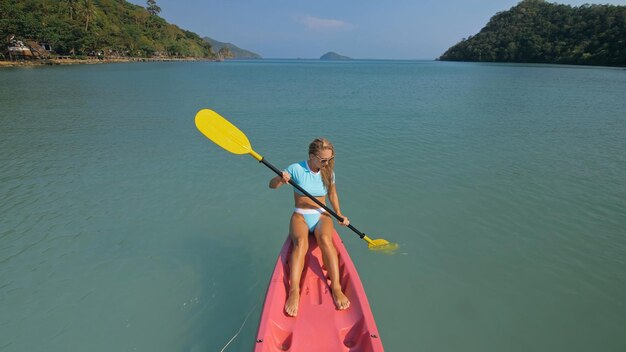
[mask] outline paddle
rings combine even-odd
[[[234,154],[249,154],[269,168],[278,175],[282,177],[282,172],[267,161],[260,155],[253,150],[249,141],[245,134],[227,120],[214,111],[207,109],[203,109],[198,112],[195,117],[195,122],[198,130],[208,138],[221,147]],[[373,250],[392,251],[398,248],[397,243],[391,243],[383,239],[371,239],[363,233],[350,224],[348,227],[358,235],[362,239],[368,243],[368,248]],[[323,208],[341,222],[344,220],[338,215],[292,180],[289,183],[316,203]]]

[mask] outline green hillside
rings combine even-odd
[[[583,5],[579,7],[550,3],[540,0],[524,0],[508,11],[497,13],[478,34],[463,40],[446,51],[439,59],[451,61],[515,62],[621,66],[626,66],[626,6],[598,5]]]
[[[225,58],[246,59],[261,59],[261,56],[255,53],[238,47],[233,44],[221,42],[213,39],[209,37],[204,37],[203,39],[210,44],[214,52],[219,53],[225,53],[224,56]]]
[[[49,44],[54,52],[63,55],[93,55],[99,53],[103,55],[139,57],[181,57],[214,58],[210,45],[195,33],[181,29],[174,25],[169,24],[157,14],[160,9],[151,8],[152,12],[143,7],[131,4],[123,0],[0,0],[0,40],[8,40],[13,34],[17,40],[29,40]],[[4,42],[2,47],[9,43]]]

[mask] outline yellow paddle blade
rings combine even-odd
[[[366,236],[363,239],[368,243],[368,247],[370,250],[382,252],[392,254],[400,247],[397,243],[391,243],[386,240],[382,239],[377,239],[373,240]]]
[[[246,135],[234,125],[217,113],[209,109],[202,109],[195,115],[195,122],[198,130],[213,142],[230,152],[236,154],[251,154],[259,161],[263,158],[253,151],[250,143]]]

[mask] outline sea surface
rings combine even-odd
[[[427,61],[373,61],[263,60],[255,61],[116,64],[0,69],[0,352],[135,351],[251,351],[264,295],[278,253],[286,236],[293,205],[291,189],[269,190],[272,172],[249,156],[229,154],[197,132],[193,118],[199,109],[213,108],[245,132],[256,151],[279,168],[307,158],[307,145],[314,137],[327,136],[336,146],[336,179],[343,213],[364,233],[401,244],[395,255],[370,252],[364,242],[346,228],[338,229],[359,271],[387,351],[587,351],[626,352],[626,70],[613,68],[511,64],[454,63]]]

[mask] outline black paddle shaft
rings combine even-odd
[[[290,179],[289,182],[290,184],[312,200],[317,204],[323,208],[337,219],[338,221],[343,222],[344,219],[337,214],[332,210],[309,193],[300,186]],[[278,175],[282,177],[282,172],[270,163],[265,160],[265,158],[263,158],[259,161],[269,168]],[[350,223],[347,227],[354,231],[362,240],[365,236],[365,234],[361,232],[353,226]]]

